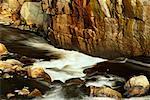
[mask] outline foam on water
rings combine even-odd
[[[35,39],[30,39],[26,41],[21,41],[25,44],[29,46],[36,47],[34,48],[39,48],[40,46],[40,49],[48,50],[50,53],[47,55],[59,55],[60,57],[59,59],[55,59],[50,61],[46,61],[38,62],[34,63],[35,68],[37,66],[43,67],[47,73],[51,76],[52,80],[61,80],[63,83],[66,80],[71,78],[82,77],[84,76],[83,70],[86,68],[90,67],[95,64],[101,62],[106,61],[106,59],[99,58],[90,56],[87,55],[76,51],[72,51],[61,49],[56,48],[46,43],[41,43]]]
[[[59,49],[53,47],[52,46],[50,50],[52,50],[56,53],[60,55],[61,57],[62,58],[53,60],[49,61],[45,61],[39,62],[34,63],[34,66],[40,66],[46,69],[46,68],[50,68],[45,71],[50,75],[53,80],[60,80],[64,82],[66,80],[72,78],[78,77],[82,77],[84,76],[83,71],[85,68],[92,67],[90,66],[97,64],[95,63],[106,61],[106,59],[105,59],[94,57],[89,56],[82,53],[80,53],[76,51],[71,51],[67,50]]]

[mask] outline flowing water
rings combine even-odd
[[[108,60],[106,59],[95,57],[89,56],[85,54],[75,51],[60,49],[54,47],[50,45],[43,39],[41,37],[29,32],[25,31],[24,32],[19,30],[13,29],[8,27],[0,26],[0,42],[5,44],[9,51],[12,52],[21,54],[29,57],[33,57],[39,59],[45,59],[41,61],[41,60],[38,61],[33,64],[34,67],[43,67],[48,74],[49,74],[53,81],[54,80],[59,80],[63,82],[64,82],[69,79],[74,78],[85,78],[85,74],[83,72],[84,69],[90,68],[98,63],[103,62]],[[62,86],[58,84],[53,91],[51,91],[43,98],[37,98],[35,99],[52,100],[66,100],[62,88]],[[101,81],[93,83],[89,82],[86,84],[87,86],[92,84],[97,85],[97,84],[102,85],[112,86],[114,81],[108,81],[111,80],[123,80],[124,82],[124,78],[116,76],[113,76],[113,75],[108,78],[106,78],[106,77],[102,75],[97,77],[104,81]],[[81,99],[86,100],[106,100],[111,98],[93,97],[86,97],[86,96]],[[73,98],[73,100],[77,99],[78,100],[80,98]],[[141,98],[137,98],[142,100],[144,100]],[[149,97],[144,97],[147,98]]]

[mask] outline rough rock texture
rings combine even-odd
[[[65,2],[60,1],[56,2],[53,1],[55,0],[51,0],[51,1],[48,8],[50,12],[49,12],[51,20],[50,19],[51,24],[50,28],[49,37],[53,44],[58,45],[61,47],[72,49],[73,48],[80,51],[97,56],[107,57],[128,56],[146,55],[150,55],[150,23],[149,25],[150,17],[149,11],[150,9],[150,4],[149,0],[102,0],[104,1],[98,0],[74,0],[71,2],[66,0]]]
[[[42,10],[41,3],[37,2],[25,2],[22,6],[20,11],[21,15],[26,21],[27,25],[31,25],[35,24],[38,28],[38,26],[42,26],[44,21],[45,18],[46,20],[46,17],[44,17],[44,14]]]
[[[9,53],[8,52],[7,48],[5,47],[6,46],[1,43],[0,44],[0,55],[5,54]]]
[[[124,89],[128,91],[124,94],[128,97],[135,96],[140,96],[146,94],[148,92],[150,85],[148,80],[146,76],[142,75],[138,76],[136,76],[129,79],[126,84],[125,83]]]
[[[56,46],[67,49],[74,49],[91,55],[103,57],[108,58],[112,58],[122,56],[132,56],[145,55],[150,56],[150,16],[149,12],[150,8],[150,0],[14,0],[20,4],[18,9],[20,10],[22,6],[25,1],[37,2],[41,5],[43,13],[47,14],[46,21],[45,21],[39,23],[44,23],[42,27],[40,26],[35,26],[48,33],[48,37],[51,43]],[[26,23],[29,22],[24,18],[20,18],[20,11],[15,11],[18,13],[9,13],[8,15],[12,17],[10,22],[16,25],[20,25],[19,28],[23,29],[27,29]],[[9,10],[5,12],[13,11],[12,6],[8,6],[8,2],[3,2],[7,0],[3,0],[2,4],[7,3],[6,4],[8,7],[4,10],[2,5],[0,7],[0,22],[3,11]],[[13,9],[17,8],[18,3],[13,4]],[[37,22],[30,22],[35,24]],[[25,19],[25,24],[23,23]],[[9,0],[7,1],[13,1]]]
[[[55,3],[53,3],[53,6],[50,5],[50,11],[49,13],[51,17],[50,23],[51,23],[49,35],[50,38],[55,45],[60,45],[58,46],[71,49],[73,48],[80,51],[97,56],[107,57],[128,56],[146,55],[150,55],[150,33],[149,35],[150,28],[149,30],[150,25],[148,24],[150,15],[148,13],[149,5],[148,1],[140,0],[102,0],[104,1],[96,0],[82,0],[84,1],[76,0],[71,1],[73,2],[67,1],[63,2],[59,1]],[[53,0],[51,1],[53,2],[55,1]]]

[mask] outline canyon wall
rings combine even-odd
[[[1,0],[0,9],[0,23],[3,24],[22,29],[23,30],[37,31],[46,37],[50,42],[52,44],[57,47],[68,49],[72,49],[86,53],[95,56],[103,57],[107,58],[111,58],[123,56],[136,56],[141,55],[150,56],[150,0]]]

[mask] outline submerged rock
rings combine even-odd
[[[86,84],[84,85],[89,86],[93,86],[98,87],[107,86],[113,88],[111,89],[115,89],[119,90],[123,87],[125,83],[125,79],[123,77],[115,76],[117,75],[105,74],[100,74],[96,75],[88,76],[86,78]]]
[[[62,92],[64,96],[64,98],[69,99],[78,99],[76,100],[81,99],[85,96],[88,95],[89,91],[89,89],[84,85],[85,83],[85,81],[79,78],[73,78],[66,80],[64,85],[62,87]]]
[[[73,85],[71,84],[81,85],[79,84],[84,84],[84,80],[82,80],[79,78],[71,78],[73,79],[66,80],[65,83],[68,84]]]

